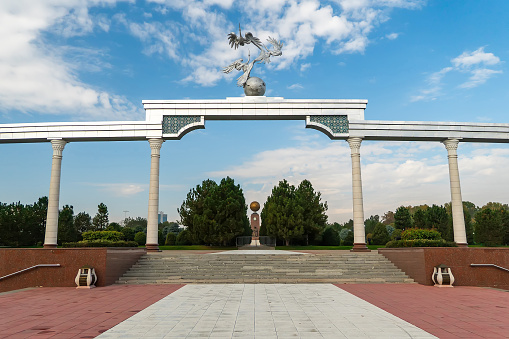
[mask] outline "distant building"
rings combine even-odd
[[[158,224],[161,223],[166,222],[167,220],[167,214],[165,214],[161,211],[160,213],[159,211],[158,218]]]

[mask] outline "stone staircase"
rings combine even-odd
[[[118,280],[116,284],[154,284],[177,283],[413,283],[414,281],[406,275],[383,256],[375,251],[367,253],[354,253],[347,251],[340,251],[324,254],[229,254],[184,254],[165,251],[158,253],[150,253],[144,256],[134,265]]]

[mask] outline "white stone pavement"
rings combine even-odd
[[[206,284],[202,285],[187,285],[97,337],[102,339],[111,338],[259,338],[267,339],[278,338],[329,338],[333,339],[350,338],[375,338],[379,339],[400,338],[436,338],[436,337],[365,301],[331,284]]]

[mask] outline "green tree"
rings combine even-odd
[[[440,232],[442,238],[448,241],[453,241],[453,237],[452,224],[451,219],[447,211],[446,207],[433,204],[427,211],[427,218],[429,227],[428,228],[435,229]]]
[[[111,222],[106,229],[106,230],[111,231],[116,231],[120,232],[122,228],[122,227],[119,223],[115,222]]]
[[[394,220],[396,230],[397,229],[405,230],[407,228],[411,228],[412,226],[412,222],[410,213],[407,207],[401,206],[399,206],[394,215]]]
[[[373,232],[373,236],[372,240],[374,245],[385,245],[390,239],[389,232],[388,234],[386,226],[382,223],[378,223],[375,227]]]
[[[394,212],[390,211],[388,211],[382,216],[381,221],[386,225],[390,225],[395,223],[395,217]]]
[[[233,242],[236,237],[250,232],[249,221],[247,217],[247,207],[241,186],[236,184],[232,178],[227,177],[221,180],[219,185],[209,179],[204,181],[189,192],[186,199],[178,210],[181,219],[181,223],[187,227],[190,237],[194,243],[209,244],[219,244],[226,245]]]
[[[140,217],[132,218],[128,217],[126,218],[125,218],[123,223],[125,228],[126,227],[127,227],[135,229],[141,228],[142,229],[146,229],[147,225],[147,219],[145,218]]]
[[[380,217],[377,215],[373,215],[364,221],[365,230],[365,234],[372,233],[373,233],[374,230],[376,226],[380,221]]]
[[[58,241],[60,244],[64,242],[74,242],[78,241],[78,236],[79,236],[78,232],[75,227],[74,222],[74,217],[73,206],[65,205],[62,209],[59,214],[58,225]]]
[[[341,241],[339,234],[336,229],[333,229],[335,228],[328,226],[330,227],[325,228],[322,235],[322,245],[325,246],[339,246]]]
[[[123,227],[120,231],[123,235],[123,239],[126,241],[134,241],[135,235],[137,233],[133,228],[127,227]],[[142,231],[141,231],[141,232],[145,233]]]
[[[267,235],[280,239],[284,239],[286,246],[289,246],[291,240],[298,239],[302,237],[304,233],[304,225],[303,208],[299,204],[296,198],[296,190],[294,186],[289,184],[286,180],[281,180],[278,185],[273,188],[271,193],[264,205],[261,214],[261,218],[266,229]]]
[[[344,239],[343,241],[342,239],[342,245],[346,246],[350,246],[353,245],[354,241],[354,236],[353,231],[349,230],[348,231]]]
[[[146,234],[143,232],[139,232],[135,234],[134,241],[135,241],[141,246],[142,246],[146,244]]]
[[[413,218],[413,227],[417,228],[424,229],[430,228],[430,225],[428,221],[427,209],[419,209],[414,213]]]
[[[503,224],[503,210],[499,209],[492,209],[488,207],[483,207],[481,211],[476,214],[475,219],[475,239],[476,243],[483,244],[486,246],[493,246],[502,245],[504,241],[506,231]]]
[[[98,211],[96,215],[94,217],[92,222],[94,227],[94,230],[105,230],[109,223],[108,211],[107,207],[104,203],[100,203],[98,206]]]
[[[327,202],[321,203],[321,193],[315,191],[310,181],[306,180],[303,180],[296,189],[295,196],[297,203],[302,209],[303,224],[304,230],[304,235],[309,242],[314,243],[316,238],[326,227],[328,217],[327,217],[326,212],[328,208]]]
[[[201,185],[197,185],[196,188],[191,189],[178,211],[181,219],[180,223],[186,226],[189,234],[188,238],[194,243],[199,244],[205,243],[210,244],[212,240],[212,233],[211,224],[212,214],[205,200],[211,196],[212,192],[217,186],[215,181],[208,179],[203,181]]]
[[[89,214],[85,212],[79,212],[74,218],[74,224],[76,229],[79,234],[81,234],[85,232],[90,231],[93,229],[91,218]]]
[[[247,207],[242,189],[239,184],[237,186],[232,178],[227,177],[223,179],[213,192],[213,202],[215,206],[214,212],[215,212],[215,239],[214,243],[219,243],[225,246],[234,241],[236,237],[242,235],[250,233],[249,221],[247,217]]]
[[[165,245],[169,245],[170,246],[175,245],[177,237],[178,236],[174,235],[176,234],[171,232],[167,234],[165,242]]]

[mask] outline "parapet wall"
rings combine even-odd
[[[112,284],[146,253],[145,248],[86,248],[44,249],[0,249],[0,277],[7,275],[38,264],[60,264],[60,267],[40,267],[0,280],[0,292],[9,291],[24,288],[40,286],[49,287],[69,287],[76,286],[75,278],[79,268],[86,265],[93,267],[98,277],[97,286],[106,286]]]
[[[417,282],[424,285],[434,285],[431,278],[433,271],[433,267],[440,264],[444,264],[450,267],[455,279],[454,285],[461,286],[468,286],[491,287],[509,290],[509,272],[493,267],[471,267],[470,264],[494,264],[502,267],[509,268],[509,248],[382,248],[377,250]]]

